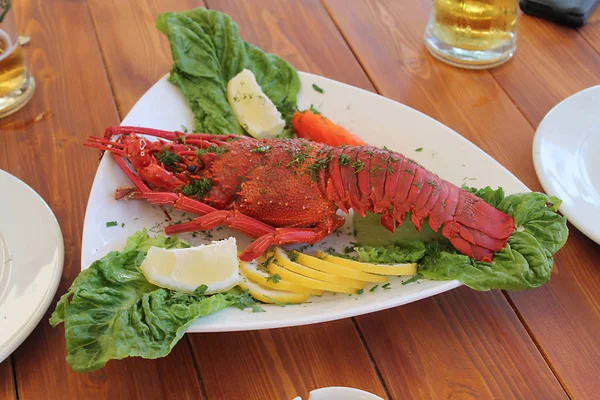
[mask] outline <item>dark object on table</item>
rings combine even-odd
[[[539,17],[572,27],[579,27],[583,26],[598,4],[599,0],[520,0],[520,7],[523,12],[530,15]]]

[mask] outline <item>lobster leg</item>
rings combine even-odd
[[[296,228],[292,227],[286,228],[277,228],[274,233],[265,234],[253,242],[238,258],[243,261],[251,261],[263,254],[270,246],[279,245],[301,243],[308,243],[313,244],[320,241],[332,233],[336,229],[343,225],[346,220],[342,217],[335,214],[320,222],[313,228]]]
[[[218,226],[223,225],[237,230],[251,237],[260,237],[266,235],[273,235],[276,229],[262,222],[243,214],[236,210],[216,210],[186,223],[171,225],[165,228],[165,233],[169,235],[185,232],[212,229]]]
[[[201,216],[189,222],[179,224],[171,225],[165,228],[165,233],[169,235],[186,232],[212,229],[220,225],[223,225],[239,231],[252,237],[257,237],[274,232],[276,229],[268,225],[253,218],[247,216],[235,210],[219,210],[197,200],[192,199],[181,194],[166,192],[136,192],[131,194],[131,198],[142,199],[156,205],[169,205],[176,209],[184,211],[192,212]]]

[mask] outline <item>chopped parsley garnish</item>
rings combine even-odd
[[[110,227],[119,225],[118,224],[117,221],[111,221],[106,223],[106,227]]]
[[[395,170],[391,165],[388,165],[387,169],[388,173],[392,174],[393,172],[394,174]]]
[[[176,171],[178,168],[177,163],[181,163],[183,161],[181,157],[169,150],[165,149],[164,151],[158,152],[156,157],[159,162],[172,171]]]
[[[423,184],[418,182],[414,182],[413,185],[414,186],[418,188],[418,189],[422,189],[423,185]]]
[[[204,197],[211,189],[213,184],[211,180],[207,178],[204,178],[196,180],[191,180],[188,184],[183,187],[182,192],[185,196],[192,197]]]
[[[266,145],[268,146],[260,146],[255,148],[250,151],[252,153],[265,153],[269,151],[271,147],[272,146]]]
[[[357,292],[355,293],[359,295],[364,293],[364,290],[362,289],[360,289],[356,291]]]
[[[281,276],[279,274],[275,274],[266,278],[267,281],[271,281],[276,284],[281,280]]]
[[[346,246],[344,249],[344,253],[347,254],[352,253],[354,250],[353,246]]]
[[[212,145],[205,149],[198,149],[196,152],[197,156],[201,157],[208,153],[212,153],[217,155],[221,155],[228,151],[229,149],[228,147]]]
[[[122,223],[121,225],[122,229],[125,225],[125,223]]]
[[[268,273],[268,267],[273,261],[275,257],[273,253],[266,258],[264,262],[258,264],[257,267],[260,270]]]
[[[404,285],[415,282],[422,278],[422,274],[418,273],[412,277],[411,278],[407,280],[402,282],[402,285]]]
[[[405,171],[410,174],[413,175],[415,175],[415,172],[412,170],[408,168],[405,168]]]
[[[379,286],[380,285],[376,285],[374,286],[368,291],[373,292],[379,287]]]
[[[382,286],[383,289],[388,290],[386,289],[391,289],[390,285],[392,285],[389,282],[383,285]]]
[[[182,123],[181,127],[183,132],[186,133],[188,132],[188,128],[184,125]]]
[[[415,152],[422,152],[423,148],[422,147],[418,147],[420,148],[415,149]]]
[[[293,251],[289,254],[289,258],[292,262],[296,262],[298,258],[299,254],[297,251]]]
[[[370,171],[370,173],[374,176],[376,176],[376,174],[378,171],[382,172],[386,171],[381,167],[372,167]]]
[[[312,84],[313,89],[318,92],[320,93],[324,93],[324,90],[315,84]]]
[[[262,312],[266,312],[263,308],[255,304],[255,305],[252,306],[252,312],[255,313]]]
[[[364,162],[361,160],[356,160],[352,165],[352,166],[355,170],[356,174],[357,173],[361,172],[364,168]]]
[[[237,296],[233,299],[233,303],[232,305],[242,310],[243,310],[249,307],[253,307],[256,303],[256,302],[253,297],[249,294],[249,290],[245,290],[245,292],[240,294],[241,295]]]
[[[351,158],[344,154],[340,154],[339,159],[339,165],[342,166],[346,166],[350,165],[352,161]]]
[[[307,168],[311,172],[313,180],[317,180],[319,175],[319,171],[327,169],[329,165],[333,158],[333,155],[329,154],[327,157],[320,159],[316,160],[314,163],[310,164]]]
[[[286,166],[288,167],[293,166],[300,167],[304,162],[306,159],[308,155],[307,153],[301,153],[303,152],[296,154],[293,158]]]
[[[314,108],[312,104],[311,103],[309,110],[313,113],[317,115],[321,115],[321,112],[315,108]]]

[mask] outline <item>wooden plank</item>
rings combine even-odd
[[[494,292],[478,293],[463,287],[428,300],[404,306],[401,314],[392,309],[358,318],[359,325],[385,380],[389,385],[391,398],[415,399],[430,398],[487,398],[544,399],[567,398],[540,354],[531,342],[527,333],[503,298]],[[444,338],[456,336],[459,340],[445,344]]]
[[[376,375],[373,371],[367,355],[350,319],[302,327],[245,332],[220,333],[189,336],[196,355],[207,398],[218,400],[233,399],[243,393],[245,399],[291,399],[297,396],[307,399],[309,391],[322,387],[333,386],[345,386],[356,387],[386,397],[383,389]]]
[[[357,0],[350,2],[335,0],[323,1],[378,91],[385,96],[410,106],[442,122],[479,146],[483,150],[491,155],[533,189],[539,188],[533,169],[531,157],[531,127],[502,89],[486,71],[461,70],[435,60],[423,46],[423,34],[429,14],[429,7],[418,2],[367,1]],[[510,143],[505,139],[508,132],[515,132]]]
[[[31,43],[24,49],[37,83],[37,89],[32,101],[18,113],[0,121],[0,167],[16,175],[34,188],[48,203],[56,215],[62,229],[65,245],[65,266],[57,297],[67,289],[80,270],[80,253],[81,233],[86,202],[98,161],[96,152],[82,147],[83,140],[90,134],[102,134],[106,126],[119,122],[86,4],[80,1],[58,0],[47,2],[25,1],[13,2],[21,34],[32,36]],[[53,329],[48,325],[48,312],[37,328],[14,354],[19,399],[58,398],[165,398],[172,393],[179,393],[179,397],[199,399],[201,395],[192,359],[185,347],[178,347],[168,359],[154,361],[137,359],[112,363],[107,368],[91,374],[82,375],[73,373],[65,361],[64,327]],[[35,123],[31,122],[44,111],[49,116]]]
[[[491,137],[502,138],[492,146],[483,147],[488,153],[506,166],[534,191],[540,188],[531,160],[531,146],[533,129],[522,124],[523,117],[512,107],[503,106],[510,101],[503,94],[494,99],[489,109],[483,110],[477,106],[476,98],[489,98],[489,93],[502,93],[505,87],[501,88],[485,74],[479,75],[444,65],[428,55],[420,42],[430,8],[429,2],[423,1],[420,6],[410,3],[393,3],[371,2],[369,7],[352,3],[352,10],[345,8],[339,0],[325,2],[375,82],[384,92],[428,113],[435,107],[448,110],[445,114],[431,114],[481,146]],[[521,318],[568,392],[576,397],[593,398],[600,387],[598,368],[591,358],[600,347],[599,287],[598,283],[600,272],[593,261],[599,257],[599,247],[572,230],[567,246],[557,255],[552,281],[541,288],[519,293],[509,293]],[[527,47],[533,39],[524,40],[522,34],[519,38],[521,47],[513,61],[503,67],[507,70],[514,66],[530,66],[533,71],[548,64],[570,65],[575,51],[586,52],[586,67],[574,66],[575,72],[549,76],[547,81],[536,85],[528,85],[521,96],[543,102],[547,91],[551,90],[555,97],[577,90],[583,78],[590,79],[589,59],[595,58],[578,39],[568,38],[577,43],[574,48],[564,49],[566,60],[556,59],[553,52],[542,53]],[[546,39],[559,36],[545,28],[534,34],[535,30],[524,25],[536,22],[531,18],[522,18],[519,29],[529,35],[536,35]],[[448,114],[469,112],[468,119],[475,122],[472,126],[460,127]],[[516,102],[516,106],[533,120],[540,110],[527,108],[527,103]],[[453,97],[441,98],[437,93],[449,90]],[[515,148],[517,142],[527,150],[521,153]],[[393,87],[397,81],[406,82],[404,87]],[[418,43],[410,53],[408,43]],[[468,130],[482,132],[483,137],[474,134]],[[395,69],[386,71],[388,65],[394,65]],[[458,84],[447,87],[449,80]],[[355,32],[369,32],[360,37]],[[516,73],[505,76],[515,79]],[[403,15],[411,15],[409,21]],[[528,60],[530,53],[534,59]],[[511,148],[517,151],[511,154]]]
[[[596,51],[600,54],[600,7],[597,7],[593,14],[589,19],[585,26],[580,29],[581,34]]]
[[[170,70],[172,63],[168,41],[164,40],[164,35],[157,30],[155,26],[156,17],[162,12],[177,11],[203,6],[202,0],[175,0],[171,1],[157,0],[129,1],[111,0],[87,0],[102,52],[110,81],[120,116],[124,118],[142,94],[150,88],[156,81]]]
[[[16,399],[16,389],[14,383],[14,378],[13,374],[12,361],[10,357],[0,363],[0,399],[3,399],[7,400]]]
[[[600,352],[600,274],[597,263],[600,258],[600,247],[570,225],[570,237],[568,243],[555,259],[555,269],[551,282],[539,289],[531,291],[509,293],[510,298],[550,364],[572,398],[596,398],[600,387],[600,366],[596,357]]]
[[[576,30],[527,15],[521,15],[518,21],[517,51],[513,59],[498,68],[491,70],[493,76],[516,104],[535,128],[550,109],[566,97],[586,88],[600,83],[600,56]]]
[[[600,271],[597,266],[600,248],[570,225],[570,237],[568,243],[555,259],[555,270],[552,282],[535,291],[509,293],[510,298],[550,364],[570,395],[575,398],[595,398],[600,387],[600,366],[594,356],[600,352]],[[600,84],[600,8],[580,32],[525,15],[519,22],[518,50],[515,59],[508,64],[491,72],[535,127],[550,108],[568,96],[587,87]]]
[[[329,0],[324,3],[375,85],[383,94],[416,108],[443,122],[483,148],[534,189],[539,187],[531,163],[531,140],[533,131],[523,116],[490,75],[486,72],[461,70],[446,65],[432,58],[422,45],[422,37],[429,13],[429,7],[412,2],[355,1],[351,4],[336,0]],[[498,343],[480,330],[481,321],[486,321],[489,314],[506,323],[502,331],[516,333],[506,337],[510,344],[503,346],[528,349],[523,352],[528,361],[514,367],[519,369],[529,362],[542,372],[531,377],[547,389],[552,396],[563,397],[564,393],[528,337],[521,334],[522,328],[498,292],[487,294],[463,292],[463,296],[472,295],[471,313],[475,305],[483,304],[480,317],[463,318],[471,324],[466,329],[477,351],[485,352]],[[482,384],[478,389],[482,398],[491,397],[499,389],[502,397],[514,397],[527,392],[531,382],[511,381],[513,364],[508,363],[510,349],[504,348],[505,355],[486,368],[499,368],[505,376],[501,379],[493,372],[480,370],[487,367],[476,365],[482,377],[496,376],[493,388]],[[419,376],[417,391],[424,397],[437,396],[432,372],[430,380]],[[440,343],[430,345],[436,349],[446,346],[458,349],[463,341],[460,337],[450,338],[455,345],[443,344],[447,335],[425,335]],[[456,357],[457,364],[462,362],[460,369],[471,369],[475,366],[470,356]],[[391,391],[405,389],[398,378],[393,381],[385,380]],[[378,365],[382,362],[373,349],[374,338],[364,335]],[[416,309],[425,310],[439,299],[420,301]],[[405,320],[429,320],[430,315],[421,310],[426,317],[412,317]],[[422,332],[429,324],[418,323],[417,332]],[[358,317],[361,328],[365,325],[364,321],[373,317]],[[462,375],[466,387],[470,387],[470,377]],[[520,373],[528,375],[529,367],[524,367]],[[401,356],[390,350],[389,357]],[[460,310],[462,305],[456,304],[452,309]],[[396,311],[401,315],[408,311],[400,309]],[[444,368],[440,368],[440,374],[449,372]],[[449,333],[455,333],[453,329],[444,329]],[[405,344],[403,352],[410,351]],[[432,329],[439,328],[431,323]],[[394,314],[393,320],[400,318]]]

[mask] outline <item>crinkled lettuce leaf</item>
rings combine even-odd
[[[195,294],[186,294],[161,288],[148,282],[139,268],[150,247],[179,248],[190,246],[176,237],[150,237],[144,229],[130,237],[123,252],[115,251],[96,261],[87,269],[81,272],[68,291],[60,299],[49,321],[52,327],[64,322],[68,364],[77,372],[89,372],[103,367],[109,360],[137,356],[152,359],[166,356],[185,333],[189,325],[198,318],[212,314],[234,303],[239,292],[202,296],[202,290],[197,290]]]
[[[483,291],[492,289],[521,290],[538,287],[550,281],[553,264],[553,255],[567,242],[568,230],[565,217],[557,213],[561,202],[558,198],[535,192],[517,194],[506,196],[501,188],[495,190],[487,187],[481,190],[465,188],[514,218],[516,228],[505,247],[494,255],[492,263],[479,262],[457,252],[447,241],[437,240],[422,242],[420,247],[413,244],[414,240],[399,240],[386,246],[358,246],[354,248],[360,261],[387,263],[418,262],[418,272],[426,278],[434,280],[458,280],[470,288]]]
[[[156,23],[157,27],[169,40],[174,63],[170,75],[170,81],[180,87],[194,114],[196,132],[219,134],[231,133],[240,134],[244,132],[227,100],[226,90],[229,80],[246,68],[253,72],[264,93],[270,98],[286,120],[290,120],[291,114],[297,103],[297,98],[300,88],[300,81],[296,70],[284,60],[274,55],[269,54],[241,39],[238,25],[226,15],[216,11],[199,8],[188,11],[163,13],[159,15]]]

